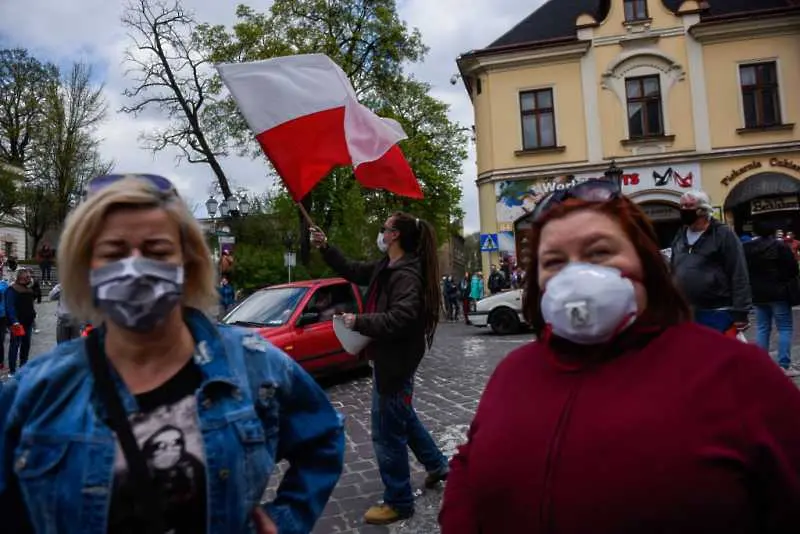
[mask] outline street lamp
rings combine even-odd
[[[612,160],[608,168],[605,172],[604,175],[606,179],[615,183],[621,188],[622,186],[622,180],[624,172],[616,165],[615,160]]]
[[[243,196],[239,203],[239,210],[242,216],[247,216],[249,213],[251,205],[249,200],[248,200],[246,196]]]
[[[292,268],[296,266],[296,256],[293,250],[294,240],[294,236],[292,232],[288,232],[284,234],[283,243],[286,249],[284,257],[284,262],[285,266],[288,270],[288,280],[291,284],[292,278]]]
[[[211,218],[214,219],[216,215],[219,206],[219,202],[215,199],[213,197],[209,197],[205,204],[208,213]]]

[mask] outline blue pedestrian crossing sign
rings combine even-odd
[[[483,252],[490,252],[499,250],[498,243],[498,236],[495,232],[491,234],[480,234],[480,250]]]

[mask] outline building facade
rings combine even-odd
[[[753,218],[768,217],[787,229],[800,233],[800,85],[800,3],[793,0],[573,0],[551,0],[485,49],[471,51],[458,58],[459,72],[474,105],[481,233],[497,233],[501,252],[483,253],[484,270],[501,255],[516,255],[514,222],[522,220],[544,193],[590,178],[602,176],[613,160],[623,171],[623,191],[643,207],[653,221],[663,248],[669,245],[679,227],[678,199],[685,191],[704,190],[710,195],[718,216],[742,233],[751,230]]]
[[[21,225],[10,217],[0,217],[0,251],[3,258],[14,257],[21,259],[25,258],[27,254],[28,241],[27,234]],[[22,175],[22,170],[0,162],[1,169],[7,172],[13,172]]]

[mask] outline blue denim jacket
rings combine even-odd
[[[344,448],[343,422],[320,387],[294,361],[258,335],[233,327],[216,327],[198,311],[188,310],[185,318],[197,343],[195,360],[204,377],[197,394],[199,420],[205,450],[208,487],[208,534],[234,534],[255,532],[250,513],[259,505],[277,460],[286,459],[291,463],[273,502],[264,506],[282,534],[306,534],[311,531],[342,472]],[[105,422],[107,411],[97,398],[83,340],[73,340],[28,363],[17,376],[0,385],[0,517],[3,532],[24,533],[32,527],[37,534],[106,534],[113,476],[115,439]],[[118,376],[114,376],[124,406],[129,413],[137,411],[136,401]]]

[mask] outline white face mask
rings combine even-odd
[[[624,278],[619,270],[604,266],[582,263],[571,263],[548,281],[541,302],[541,310],[543,318],[555,335],[578,344],[589,345],[605,343],[627,328],[636,320],[638,309],[633,283],[628,278]]]
[[[383,232],[379,232],[377,238],[376,242],[377,246],[381,253],[385,253],[388,251],[389,245],[384,241],[384,237]]]

